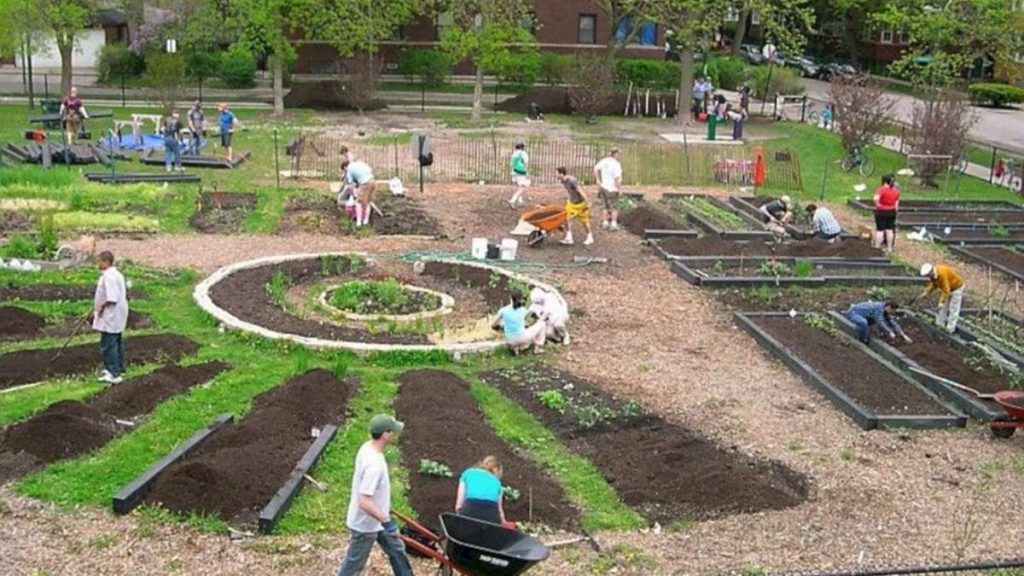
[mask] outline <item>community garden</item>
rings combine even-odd
[[[407,426],[389,453],[394,507],[432,528],[453,507],[459,473],[488,454],[502,460],[506,515],[554,547],[532,574],[760,573],[937,564],[1011,564],[1022,533],[1011,510],[1024,504],[1024,455],[1011,412],[992,395],[1023,386],[1017,226],[1024,209],[1009,191],[969,178],[907,190],[908,221],[935,229],[935,242],[903,240],[890,258],[858,236],[866,221],[853,186],[876,183],[836,169],[843,145],[835,135],[807,124],[752,121],[744,146],[670,144],[657,134],[674,129],[665,120],[607,117],[592,125],[575,116],[551,115],[543,125],[501,112],[472,123],[450,112],[349,114],[290,111],[282,118],[242,107],[235,147],[251,156],[233,168],[187,168],[200,182],[88,183],[86,172],[164,174],[130,155],[109,166],[0,165],[0,532],[16,546],[0,557],[18,573],[58,573],[74,563],[87,572],[251,571],[301,575],[335,570],[346,542],[344,526],[355,456],[374,414],[393,414]],[[507,156],[522,137],[532,158],[530,203],[561,205],[565,200],[553,168],[569,165],[599,212],[591,166],[612,144],[622,148],[625,193],[619,201],[623,231],[601,231],[590,247],[519,243],[514,259],[475,260],[469,253],[474,237],[500,244],[520,218],[507,204]],[[914,344],[859,343],[840,312],[861,299],[908,301],[924,287],[916,268],[924,261],[945,261],[965,270],[970,288],[961,329],[952,335],[937,331],[925,305],[900,318]],[[98,381],[98,338],[80,321],[91,308],[98,250],[112,250],[131,287],[126,380],[109,388]],[[534,355],[510,355],[490,324],[510,295],[539,287],[569,305],[572,343]],[[756,207],[782,194],[832,207],[847,233],[836,245],[809,239],[775,242],[762,228]],[[367,228],[355,228],[339,208],[333,190],[340,142],[373,165],[378,178],[378,213]],[[721,179],[716,163],[751,161],[763,154],[769,176],[756,191]],[[412,132],[430,135],[435,158],[420,193]],[[28,109],[0,106],[0,139],[17,140]],[[904,158],[874,147],[868,151],[883,170],[898,170]],[[369,572],[387,574],[386,560],[374,555]],[[393,195],[385,183],[399,177],[405,194]],[[970,243],[975,233],[1006,241]],[[797,235],[809,225],[803,217],[792,226]]]

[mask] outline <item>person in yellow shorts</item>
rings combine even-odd
[[[556,170],[558,179],[562,184],[568,195],[566,206],[567,218],[565,239],[561,240],[561,244],[568,245],[574,244],[572,229],[573,221],[578,221],[583,225],[587,233],[583,245],[590,245],[594,243],[594,239],[590,222],[590,205],[576,177],[569,175],[566,167],[558,167]]]

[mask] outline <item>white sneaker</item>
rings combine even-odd
[[[111,373],[108,370],[104,369],[101,374],[97,379],[98,381],[103,382],[109,382],[113,377]]]
[[[567,236],[559,242],[560,244],[565,245],[572,245],[574,244],[574,240],[571,236]]]
[[[114,385],[119,384],[123,382],[123,377],[121,376],[116,376],[118,377],[113,377],[108,380],[105,381],[109,383],[109,384]]]
[[[602,221],[602,227],[603,229],[607,229],[611,226],[610,225],[609,221],[605,220],[606,221]]]
[[[566,333],[563,338],[562,343],[564,345],[568,346],[570,343],[571,339],[569,333]]]
[[[618,223],[616,222],[612,222],[609,227],[610,230],[615,231],[619,230],[620,229]]]
[[[516,209],[517,207],[517,203],[513,200],[511,199],[507,201],[507,202],[512,209]]]
[[[594,243],[594,239],[592,235],[588,235],[583,244],[586,246],[592,245]]]

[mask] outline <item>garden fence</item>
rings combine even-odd
[[[624,186],[676,186],[753,185],[754,154],[748,147],[644,143],[578,142],[563,140],[531,139],[525,144],[530,157],[530,175],[535,184],[556,185],[556,168],[563,165],[584,184],[594,184],[593,167],[613,146],[619,147]],[[288,146],[292,176],[315,178],[337,178],[339,171],[339,149],[344,144],[350,146],[359,158],[371,165],[378,180],[397,178],[408,184],[419,179],[419,164],[414,156],[409,134],[398,134],[382,139],[378,137],[371,143],[361,143],[322,133],[303,133]],[[430,148],[433,154],[433,164],[424,170],[424,180],[431,182],[464,182],[502,184],[511,181],[509,158],[515,139],[495,133],[478,138],[430,138]],[[793,151],[781,147],[765,149],[765,188],[794,191],[802,189],[799,160]]]

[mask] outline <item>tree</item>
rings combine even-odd
[[[72,79],[73,53],[79,32],[86,28],[95,12],[94,0],[4,0],[4,12],[14,14],[19,25],[28,26],[22,32],[30,33],[34,31],[42,32],[54,38],[61,60],[61,93],[66,94],[70,88]],[[8,33],[18,30],[17,26],[11,26],[11,20],[4,18],[4,27],[9,29]]]
[[[851,151],[856,147],[861,147],[878,142],[889,122],[889,114],[895,103],[895,99],[887,95],[881,83],[869,81],[864,77],[834,77],[829,87],[829,102],[832,108],[835,127],[840,136],[845,150]]]
[[[973,112],[968,101],[961,95],[951,90],[939,88],[928,89],[925,98],[916,99],[912,114],[912,127],[907,136],[907,145],[911,153],[926,157],[916,165],[917,175],[925,185],[936,186],[935,178],[959,158],[962,146],[970,129],[978,119]]]
[[[572,72],[572,86],[569,92],[569,98],[573,111],[582,115],[590,123],[610,102],[614,95],[612,70],[605,59],[594,56],[582,56],[574,64]]]
[[[146,63],[146,71],[143,78],[146,84],[154,91],[156,99],[160,101],[164,112],[168,113],[172,110],[178,100],[185,75],[184,59],[180,54],[174,54],[157,53],[150,55]]]
[[[284,97],[283,82],[286,64],[295,59],[296,54],[288,33],[291,21],[290,8],[293,4],[287,0],[234,0],[232,7],[232,16],[241,29],[239,43],[246,47],[254,56],[266,58],[270,66],[272,77],[274,114],[279,115],[284,112]]]
[[[1021,49],[1024,40],[1014,28],[1014,14],[1008,0],[948,0],[941,9],[934,0],[890,0],[885,9],[875,16],[875,24],[891,27],[901,33],[911,46],[890,68],[894,73],[907,77],[920,84],[945,86],[961,75],[978,60],[1007,59]]]
[[[876,15],[886,9],[887,0],[815,0],[813,4],[814,13],[823,33],[829,32],[842,39],[843,48],[842,52],[849,55],[850,61],[856,64],[862,60],[861,49],[864,37],[864,31],[870,29],[874,22]]]
[[[607,15],[609,24],[609,34],[606,43],[606,58],[609,64],[612,64],[617,53],[625,46],[633,42],[641,30],[643,22],[647,20],[646,16],[650,14],[653,3],[649,0],[595,0],[594,3],[600,11]],[[627,19],[631,24],[624,35],[618,35],[620,23]]]
[[[468,58],[475,68],[475,77],[472,120],[480,120],[482,113],[484,73],[501,71],[509,59],[536,52],[535,37],[522,25],[530,23],[532,16],[524,0],[436,0],[430,3],[432,13],[450,19],[451,25],[446,26],[441,36],[441,47],[457,62]]]

